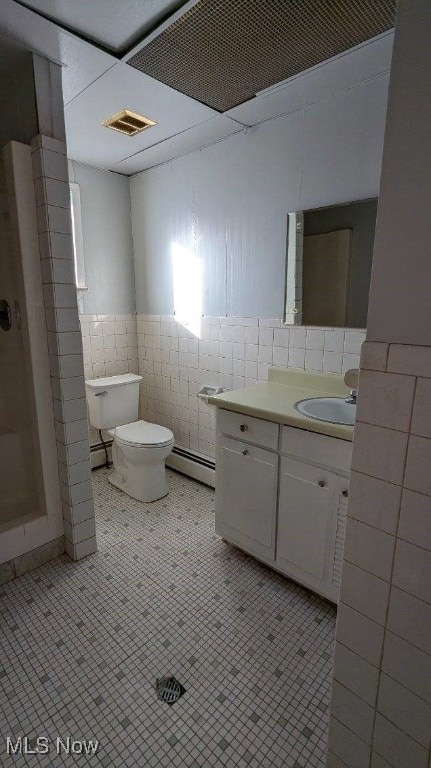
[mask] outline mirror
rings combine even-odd
[[[285,324],[331,327],[366,328],[377,205],[377,198],[310,210],[288,213],[285,307]]]

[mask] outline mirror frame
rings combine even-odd
[[[304,220],[305,214],[321,210],[333,208],[339,208],[359,203],[378,201],[378,197],[369,197],[307,209],[289,212],[287,216],[287,241],[285,267],[285,280],[283,326],[298,326],[305,327],[302,322],[303,308],[303,298],[302,294],[303,284],[303,245],[305,225]],[[351,326],[343,326],[343,328],[362,330],[364,329]],[[312,326],[316,327],[333,327],[331,326]]]

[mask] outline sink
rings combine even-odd
[[[321,421],[337,424],[353,426],[354,424],[356,412],[356,405],[351,403],[346,403],[345,399],[336,397],[322,397],[301,400],[295,403],[294,408],[307,417]]]

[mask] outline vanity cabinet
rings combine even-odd
[[[340,583],[348,488],[348,477],[351,458],[351,442],[243,415],[218,408],[217,417],[218,438],[216,472],[216,532],[224,538],[252,554],[294,580],[336,602]]]
[[[275,536],[277,501],[278,456],[274,453],[236,439],[221,436],[218,450],[219,477],[223,479],[216,494],[217,522],[216,529],[218,533],[256,556],[275,561]]]

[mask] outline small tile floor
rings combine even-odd
[[[145,768],[227,766],[258,768],[324,768],[336,609],[220,540],[214,533],[214,491],[187,478],[168,470],[170,495],[150,505],[136,502],[108,484],[105,468],[93,473],[97,517],[98,553],[74,564],[65,555],[1,587],[1,640],[3,669],[0,673],[0,765],[8,767],[76,765]],[[158,700],[154,689],[156,677],[173,674],[187,691],[172,707]],[[35,737],[48,737],[49,754],[6,755],[6,736],[29,738],[28,749],[35,748]],[[97,755],[66,754],[67,737],[76,740],[99,740]]]

